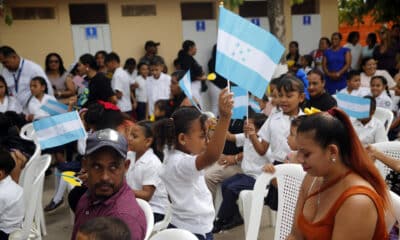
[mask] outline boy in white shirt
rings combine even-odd
[[[113,90],[114,90],[118,100],[117,105],[120,109],[122,113],[123,112],[130,114],[132,110],[131,97],[131,86],[134,82],[127,72],[120,66],[120,58],[116,53],[112,52],[105,57],[105,64],[107,68],[107,71],[113,73],[111,84]]]
[[[150,70],[151,76],[147,80],[146,84],[147,94],[148,103],[149,115],[150,116],[154,114],[154,105],[156,101],[161,99],[166,100],[170,98],[170,89],[171,77],[168,75],[163,73],[162,71],[164,68],[164,62],[161,58],[156,56],[150,64]]]
[[[21,228],[23,220],[24,214],[24,208],[23,189],[12,179],[10,175],[11,171],[15,168],[16,164],[10,153],[6,150],[1,148],[0,151],[0,239],[8,239],[8,235],[14,231]]]
[[[369,95],[370,93],[369,87],[361,87],[361,80],[359,71],[352,70],[348,72],[346,81],[347,87],[339,91],[342,93],[354,96],[363,97]]]

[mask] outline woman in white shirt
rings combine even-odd
[[[0,112],[13,111],[17,113],[21,113],[22,112],[22,108],[18,101],[12,96],[9,96],[9,93],[6,82],[3,76],[0,75]]]
[[[361,64],[362,71],[360,75],[361,81],[361,87],[370,87],[370,82],[372,77],[377,76],[384,76],[387,81],[389,89],[390,89],[394,88],[396,84],[395,82],[389,73],[385,70],[378,70],[377,67],[377,61],[372,57],[367,57],[362,59]]]

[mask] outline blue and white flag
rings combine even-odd
[[[52,116],[65,113],[68,112],[68,106],[55,100],[49,99],[48,100],[45,104],[42,105],[40,109],[46,112],[50,115]]]
[[[337,93],[336,96],[338,107],[344,111],[351,117],[358,119],[368,118],[370,113],[370,104],[371,100],[367,98],[359,97],[341,93]]]
[[[262,98],[265,92],[277,65],[278,64],[285,49],[275,36],[245,19],[221,7],[220,8],[216,61],[216,72],[234,83],[250,92],[259,98]]]
[[[261,111],[261,110],[260,106],[258,102],[251,98],[249,100],[249,104],[252,109],[257,113],[260,113]]]
[[[248,98],[248,93],[246,90],[236,86],[231,87],[231,89],[234,95],[234,105],[232,119],[242,119],[246,116],[247,116],[248,107],[249,103]]]
[[[192,94],[191,78],[190,70],[188,70],[184,76],[183,76],[181,80],[179,80],[179,86],[181,89],[185,94],[188,98],[194,107],[195,107],[200,111],[201,111],[198,106],[198,105],[195,101]]]
[[[74,112],[70,112],[46,118],[33,122],[33,127],[35,131],[36,136],[42,150],[45,149],[55,147],[86,137],[86,132],[82,122],[77,111],[72,111]]]

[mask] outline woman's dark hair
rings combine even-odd
[[[332,46],[331,45],[331,42],[329,38],[327,37],[322,37],[321,36],[320,41],[322,40],[327,42],[328,47]]]
[[[201,125],[203,130],[206,131],[205,127],[205,123],[207,119],[207,116],[198,111],[195,107],[180,107],[172,114],[171,118],[166,118],[156,122],[154,126],[154,133],[157,149],[159,151],[163,151],[166,145],[169,149],[176,148],[178,143],[177,140],[179,134],[184,133],[184,134],[188,133],[192,125],[195,120],[200,119]]]
[[[128,69],[129,66],[135,66],[136,68],[136,60],[133,58],[130,58],[126,59],[126,60],[124,64],[124,67],[123,67],[125,70]]]
[[[312,75],[310,74],[315,74],[319,76],[322,83],[323,82],[325,81],[324,76],[324,75],[321,70],[317,69],[318,68],[314,68],[310,70],[307,74],[307,76]]]
[[[311,67],[313,62],[313,57],[311,55],[307,54],[305,55],[303,55],[303,57],[306,61],[307,62],[307,66]]]
[[[171,105],[170,104],[170,100],[166,99],[158,99],[154,104],[154,106],[161,110],[165,112],[165,115],[163,116],[157,116],[155,120],[157,121],[162,119],[165,118],[169,118],[171,116],[173,109]]]
[[[331,38],[334,36],[338,36],[341,41],[342,39],[342,34],[339,32],[334,32],[333,34],[332,32]]]
[[[15,167],[15,162],[10,153],[10,152],[2,147],[0,149],[0,170],[3,170],[7,176],[8,176]]]
[[[284,92],[291,92],[295,91],[300,93],[304,93],[304,86],[303,82],[293,75],[287,74],[279,81],[277,88],[279,91],[284,90],[286,91]]]
[[[92,56],[94,55],[89,54],[86,54],[82,55],[79,59],[79,60],[82,64],[86,64],[89,65],[90,68],[97,71],[99,69],[96,62],[95,57]]]
[[[370,32],[367,36],[367,40],[368,38],[371,42],[371,45],[374,46],[377,44],[377,37],[376,33],[371,32],[371,34]]]
[[[375,60],[375,58],[373,57],[364,57],[363,59],[362,57],[361,64],[362,67],[366,66],[367,62],[371,60]]]
[[[94,58],[96,58],[100,55],[102,55],[104,59],[106,57],[107,53],[106,51],[102,50],[99,51],[97,51],[94,56]]]
[[[297,48],[294,58],[295,63],[296,62],[298,61],[300,56],[299,49],[299,45],[297,41],[291,41],[289,44],[289,48],[292,44],[293,45]],[[291,53],[289,52],[286,56],[286,60],[289,60],[290,56],[291,58]]]
[[[359,41],[360,35],[358,31],[353,31],[351,32],[350,32],[347,38],[347,42],[349,43],[353,43],[357,38]]]
[[[387,94],[388,94],[389,97],[391,97],[390,91],[389,91],[387,79],[383,76],[377,75],[379,76],[373,76],[370,81],[371,84],[373,80],[378,79],[379,79],[384,86]]]
[[[46,80],[42,77],[41,76],[38,76],[34,77],[30,80],[33,81],[37,81],[41,84],[39,85],[45,86],[45,90],[44,91],[47,95],[48,91],[48,88]]]
[[[108,128],[115,129],[119,126],[126,120],[128,120],[128,119],[122,112],[115,110],[109,109],[105,109],[103,105],[97,102],[92,102],[94,103],[89,104],[87,112],[84,117],[87,124],[91,125],[95,127],[96,131]]]
[[[188,52],[190,49],[191,48],[194,46],[195,46],[195,42],[191,40],[185,40],[182,44],[182,49],[185,53],[189,53]]]
[[[356,133],[348,116],[341,110],[335,107],[326,112],[317,113],[306,117],[302,120],[297,130],[297,133],[311,133],[314,141],[323,149],[327,149],[328,145],[333,144],[337,146],[342,160],[345,165],[372,185],[376,191],[382,198],[385,209],[390,207],[386,188],[386,184],[372,161],[365,150]]]
[[[113,239],[124,240],[131,240],[131,233],[129,227],[123,221],[118,218],[110,217],[97,217],[99,218],[94,218],[86,222],[81,226],[80,225],[79,231],[88,237],[88,239],[103,240],[109,240]]]
[[[153,123],[149,121],[145,120],[135,123],[143,129],[144,134],[145,138],[152,138],[152,142],[151,147],[152,148],[154,152],[161,161],[163,161],[163,152],[157,150],[156,142],[154,138]]]
[[[346,80],[349,81],[354,77],[356,76],[360,76],[360,71],[356,70],[350,70],[347,74]]]
[[[185,76],[186,72],[182,70],[177,70],[179,71],[176,71],[171,74],[171,77],[176,77],[177,79],[177,81],[179,81]]]
[[[50,59],[51,57],[55,57],[57,58],[59,63],[59,67],[58,71],[61,77],[66,71],[66,69],[65,69],[63,60],[59,54],[57,53],[50,53],[46,56],[45,61],[45,72],[48,73],[50,72],[50,68],[49,67],[50,63]]]
[[[3,76],[1,74],[0,77],[0,82],[2,82],[5,86],[5,95],[8,96],[9,96],[9,92],[7,84]]]

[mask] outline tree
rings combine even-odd
[[[372,16],[376,22],[383,23],[389,22],[391,21],[399,23],[400,21],[400,16],[399,12],[400,6],[400,0],[338,0],[339,6],[339,21],[348,23],[353,24],[356,22],[363,23],[362,17],[368,14]]]
[[[6,5],[6,1],[4,0],[0,0],[0,17],[3,18],[4,18],[4,20],[7,25],[11,25],[13,20],[10,12],[7,6]]]

